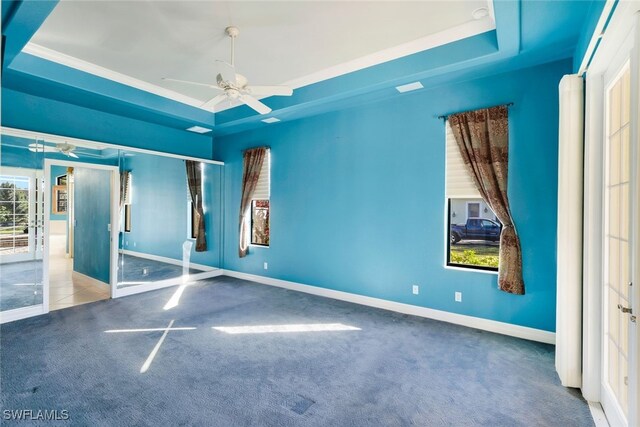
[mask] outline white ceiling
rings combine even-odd
[[[241,29],[236,44],[236,70],[248,77],[251,84],[288,84],[298,87],[477,34],[496,28],[492,15],[479,20],[473,20],[472,12],[480,7],[491,8],[491,0],[467,0],[463,1],[221,1],[61,1],[32,39],[25,51],[193,105],[206,101],[217,94],[214,90],[162,81],[163,77],[214,83],[214,59],[229,60],[230,42],[224,33],[225,26],[234,25]]]

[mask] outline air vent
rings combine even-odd
[[[407,92],[415,90],[422,89],[423,85],[419,82],[414,82],[412,83],[411,83],[399,86],[396,87],[396,90],[401,93]]]
[[[212,129],[210,129],[198,126],[193,126],[185,130],[201,134],[207,133],[212,131]]]

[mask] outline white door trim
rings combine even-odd
[[[640,165],[640,154],[638,148],[638,123],[640,118],[637,104],[640,97],[638,84],[639,68],[640,29],[639,20],[640,1],[619,2],[587,72],[585,132],[584,276],[583,299],[583,396],[590,401],[602,401],[601,385],[603,376],[602,371],[603,273],[602,265],[603,249],[603,176],[604,98],[604,77],[611,64],[622,64],[630,51],[631,75],[631,138],[633,149],[632,155]],[[631,255],[633,267],[631,280],[637,285],[632,287],[632,304],[635,314],[640,310],[640,294],[637,290],[640,276],[640,266],[637,260],[640,241],[640,229],[633,224],[638,224],[640,207],[638,201],[640,186],[637,166],[631,176],[631,191],[635,198],[631,220],[633,253]],[[640,419],[638,400],[638,373],[630,376],[628,425],[639,425]],[[638,324],[629,323],[632,334],[629,352],[630,368],[638,363],[640,339]],[[612,425],[616,422],[610,418]]]

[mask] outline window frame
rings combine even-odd
[[[480,219],[482,218],[481,213],[482,215],[481,202],[477,201],[479,202],[466,202],[466,208],[467,212],[466,213],[467,219]],[[478,207],[478,215],[476,216],[471,216],[470,213],[469,209],[471,205],[477,205]]]
[[[271,200],[270,196],[271,190],[271,149],[267,147],[266,163],[267,161],[268,175],[267,173],[268,178],[269,198],[267,199],[262,198],[258,199],[252,198],[250,202],[248,219],[247,217],[246,221],[246,225],[248,229],[247,243],[249,247],[265,248],[269,248],[271,243],[270,238],[270,231],[269,233],[269,244],[253,243],[253,217],[254,203],[257,201],[265,200],[269,202],[269,206],[268,211],[269,216],[268,225],[270,230],[271,204]]]
[[[196,233],[197,231],[194,226],[196,217],[197,215],[197,210],[195,205],[191,200],[189,203],[190,207],[189,222],[189,228],[188,232],[190,237],[189,238],[193,240],[197,239]]]
[[[270,207],[271,209],[270,199],[252,199],[251,202],[249,220],[250,224],[250,228],[249,243],[251,246],[264,247],[270,247],[270,232],[269,235],[269,244],[257,243],[253,241],[253,237],[254,233],[253,234],[254,221],[253,219],[254,215],[255,203],[259,201],[266,201],[269,203],[269,207],[265,209],[267,209],[267,214],[268,218],[267,223],[269,226],[270,220],[269,222],[270,216]],[[265,208],[260,208],[263,209]]]
[[[451,200],[460,198],[446,196],[446,205],[445,214],[446,218],[445,225],[446,223],[445,256],[445,268],[467,271],[473,271],[498,275],[499,268],[497,267],[482,266],[466,264],[460,264],[451,262]],[[482,220],[485,218],[480,218],[478,219]]]
[[[125,204],[124,207],[124,232],[129,234],[132,230],[131,211],[131,204]]]

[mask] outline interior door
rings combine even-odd
[[[73,269],[77,272],[107,284],[110,284],[111,264],[111,229],[110,225],[111,203],[111,171],[98,169],[91,169],[77,166],[74,170],[74,181],[73,210],[74,234],[73,247],[74,258]]]
[[[631,277],[632,262],[631,205],[632,195],[631,190],[632,168],[637,168],[632,163],[630,66],[628,61],[621,69],[614,70],[605,77],[605,136],[604,199],[604,268],[603,347],[602,404],[611,425],[628,426],[631,380],[637,373],[637,366],[632,363],[630,351],[631,331],[630,325],[634,318],[631,313],[631,294],[632,290]]]

